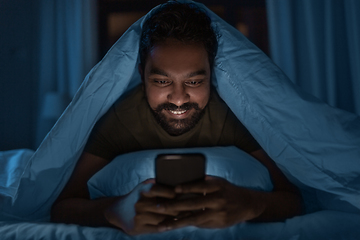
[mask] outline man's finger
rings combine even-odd
[[[223,204],[224,204],[222,200],[217,198],[216,199],[216,195],[211,194],[204,197],[202,196],[185,199],[164,202],[160,204],[160,208],[166,214],[174,212],[190,211],[194,211],[206,209],[217,209],[222,208]]]
[[[193,193],[206,194],[215,192],[220,190],[221,188],[221,184],[220,180],[214,179],[208,179],[210,180],[206,180],[193,183],[183,184],[179,185],[175,187],[175,192],[178,193]]]
[[[210,221],[213,216],[212,211],[204,211],[200,212],[201,211],[194,213],[186,217],[180,218],[175,218],[173,219],[160,224],[159,225],[160,227],[164,227],[168,230],[170,230],[184,227],[189,226],[204,226],[205,223]]]
[[[139,214],[137,214],[134,218],[134,224],[137,225],[157,225],[164,220],[170,216],[148,212],[145,213]]]
[[[155,198],[150,198],[144,197],[146,198],[142,198],[137,202],[135,204],[135,212],[138,214],[149,212],[152,213],[165,215],[176,216],[180,213],[178,211],[174,211],[170,209],[166,210],[166,209],[163,205],[164,201],[159,201],[159,199]]]
[[[164,186],[157,184],[153,184],[153,185],[149,191],[144,191],[143,190],[142,195],[149,198],[159,197],[173,199],[171,198],[175,198],[176,194],[174,191],[174,189]]]

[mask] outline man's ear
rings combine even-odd
[[[138,70],[140,74],[142,83],[144,83],[144,74],[141,64],[138,64]]]

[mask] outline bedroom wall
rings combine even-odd
[[[21,148],[35,148],[33,141],[35,128],[34,125],[37,112],[36,100],[36,93],[38,61],[37,45],[38,43],[38,21],[39,5],[38,1],[20,0],[0,0],[0,151]]]

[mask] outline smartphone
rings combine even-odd
[[[180,184],[193,182],[205,179],[205,169],[206,159],[204,155],[199,153],[192,153],[190,154],[161,154],[156,157],[155,168],[156,178],[156,182],[167,186],[174,187]]]

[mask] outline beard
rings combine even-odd
[[[203,116],[205,112],[205,106],[202,110],[197,103],[185,103],[179,107],[177,105],[170,103],[164,103],[159,105],[154,109],[150,108],[157,122],[169,135],[174,136],[178,136],[182,134],[187,132],[196,126],[196,125]],[[168,119],[162,111],[164,110],[179,111],[187,110],[188,111],[192,109],[195,110],[191,116],[185,119]]]

